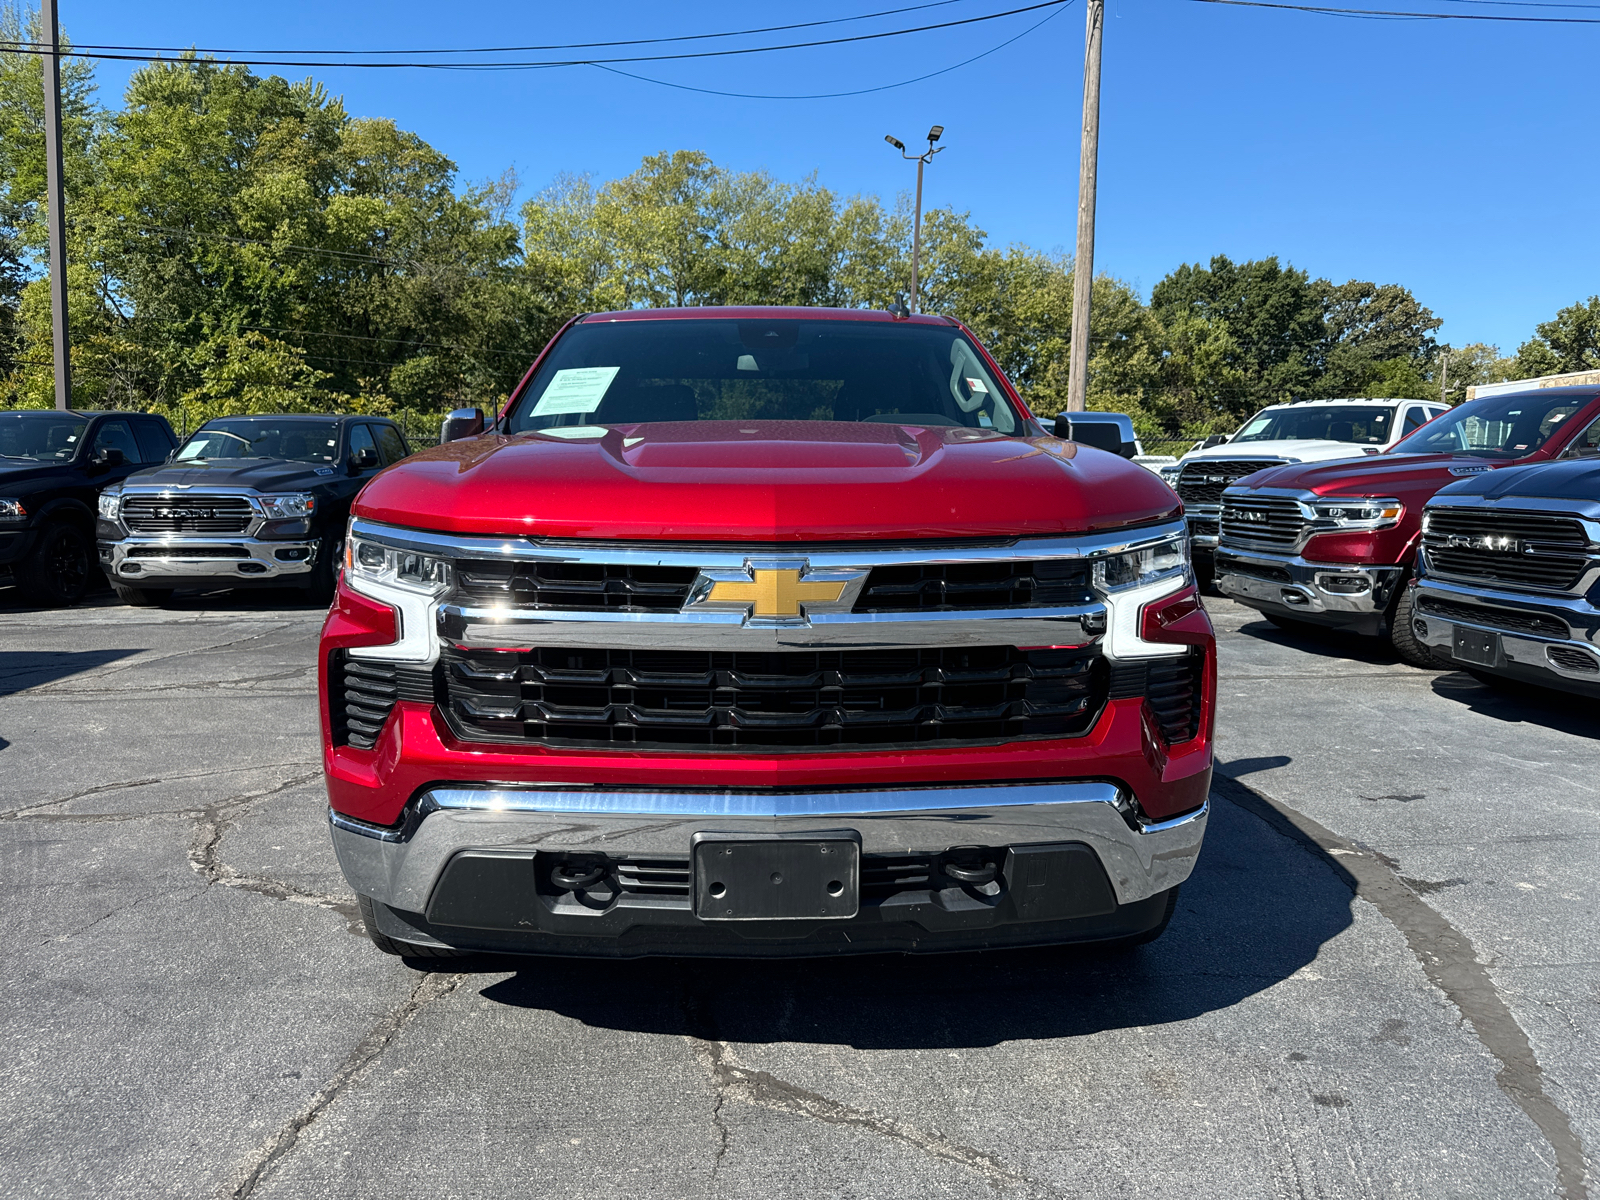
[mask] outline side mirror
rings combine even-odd
[[[1057,437],[1086,445],[1131,459],[1138,453],[1137,443],[1133,436],[1131,423],[1123,414],[1079,413],[1075,414],[1061,413],[1055,419],[1054,432]]]
[[[441,424],[441,444],[452,441],[479,435],[484,431],[485,421],[483,410],[478,408],[464,408],[451,411]]]
[[[351,466],[358,471],[362,471],[374,469],[380,465],[377,451],[370,447],[364,447],[351,455]]]
[[[125,453],[121,449],[113,447],[105,447],[94,453],[91,461],[96,465],[108,469],[125,465],[126,461]]]
[[[1229,440],[1230,435],[1224,434],[1213,434],[1206,437],[1201,444],[1201,449],[1208,449],[1219,445],[1226,444]]]

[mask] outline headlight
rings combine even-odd
[[[1351,498],[1346,500],[1321,500],[1304,503],[1302,507],[1311,519],[1314,528],[1332,530],[1378,530],[1396,525],[1404,512],[1404,505],[1396,499]]]
[[[120,492],[102,491],[98,497],[98,512],[100,517],[113,521],[117,520],[119,516],[121,496]],[[0,501],[0,506],[5,502]]]
[[[277,519],[307,517],[313,514],[317,499],[311,494],[290,494],[259,496],[259,502],[266,517]]]
[[[13,498],[0,497],[0,524],[7,524],[20,523],[26,520],[27,510],[21,500]]]
[[[350,535],[345,541],[345,568],[353,577],[386,584],[429,595],[440,595],[451,587],[451,566],[449,561],[393,546],[369,537]]]
[[[1165,577],[1178,575],[1186,571],[1189,561],[1189,542],[1186,534],[1176,534],[1136,549],[1131,549],[1096,560],[1093,568],[1095,585],[1103,591],[1115,591],[1150,583]]]

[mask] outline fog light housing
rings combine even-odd
[[[289,562],[296,562],[305,560],[309,554],[309,549],[305,547],[290,547],[276,550],[274,557],[280,561]]]
[[[1362,594],[1370,590],[1370,582],[1365,575],[1326,575],[1319,578],[1318,585],[1322,590],[1331,594],[1348,595]]]
[[[1413,631],[1416,637],[1422,639],[1426,639],[1429,635],[1429,626],[1425,620],[1418,618],[1413,621]]]
[[[121,569],[121,573],[127,575],[136,575],[142,573],[142,565],[135,562],[127,562],[122,565]]]

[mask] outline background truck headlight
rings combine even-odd
[[[308,517],[314,513],[317,498],[309,494],[287,494],[285,495],[264,495],[259,497],[258,501],[264,514],[270,519],[291,519]]]
[[[1177,579],[1186,575],[1189,562],[1189,542],[1186,534],[1175,534],[1136,548],[1129,549],[1096,560],[1094,564],[1094,583],[1097,589],[1106,592],[1115,592],[1152,583],[1167,577]]]

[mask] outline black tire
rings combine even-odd
[[[314,565],[304,589],[308,602],[324,606],[330,605],[335,593],[340,558],[343,552],[343,537],[337,534],[327,534],[320,540]]]
[[[87,592],[96,564],[92,542],[76,527],[62,521],[44,527],[31,554],[15,567],[16,583],[27,602],[40,606],[69,606],[78,603]]]
[[[468,952],[449,947],[433,946],[401,942],[390,938],[378,929],[375,914],[375,901],[369,896],[358,894],[358,907],[366,934],[378,950],[390,955],[407,958],[434,959],[457,958],[466,956]]]
[[[111,587],[121,602],[130,606],[148,607],[162,605],[170,599],[174,589],[162,588],[141,588],[113,580]]]
[[[1390,641],[1397,654],[1407,664],[1421,668],[1438,669],[1445,665],[1431,648],[1417,640],[1412,625],[1414,606],[1414,590],[1408,582],[1401,587],[1388,619]]]
[[[1102,953],[1115,955],[1126,953],[1159,939],[1166,931],[1174,914],[1180,887],[1175,886],[1166,892],[1166,902],[1161,919],[1157,925],[1142,933],[1095,943],[1093,948]]]

